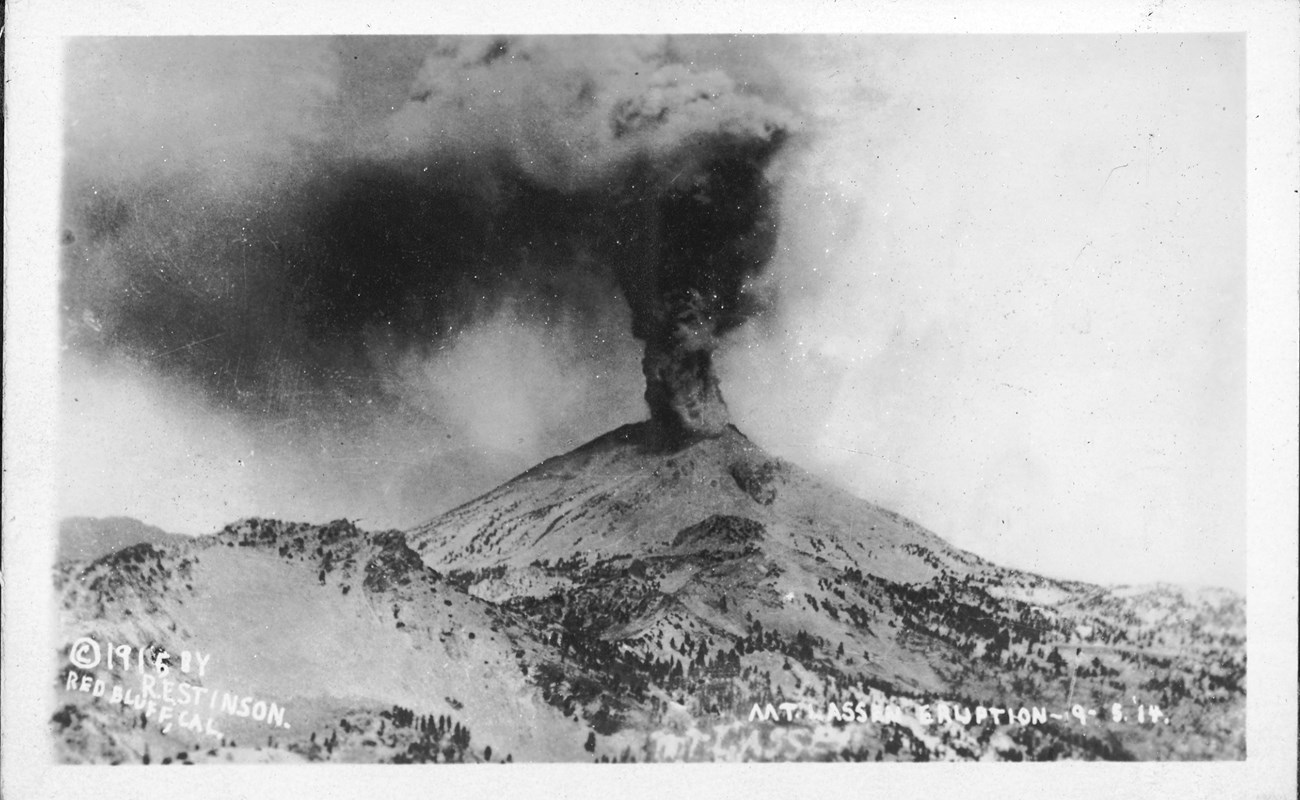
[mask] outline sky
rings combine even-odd
[[[1240,35],[1113,36],[904,36],[693,38],[511,44],[511,54],[532,53],[531,78],[508,72],[513,60],[469,59],[493,43],[385,38],[75,40],[67,50],[66,76],[60,485],[65,515],[130,515],[173,531],[203,533],[250,514],[319,521],[348,516],[368,527],[411,526],[622,423],[646,417],[640,356],[623,290],[583,192],[603,192],[625,155],[598,142],[584,150],[555,149],[587,117],[550,112],[579,76],[594,74],[596,106],[628,85],[640,94],[664,56],[745,108],[759,101],[788,123],[792,135],[767,169],[775,191],[775,250],[750,287],[755,313],[724,337],[714,357],[733,423],[762,446],[991,560],[1051,575],[1110,583],[1162,580],[1245,588],[1245,53]],[[455,116],[491,93],[478,116]],[[458,95],[458,76],[481,94]]]

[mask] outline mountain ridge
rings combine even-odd
[[[255,758],[291,756],[312,760],[590,760],[811,759],[1240,758],[1244,753],[1244,601],[1234,595],[1060,581],[998,566],[957,548],[909,519],[832,486],[764,451],[735,429],[667,444],[644,423],[624,426],[517,475],[494,490],[407,531],[365,532],[345,520],[320,526],[251,519],[180,545],[140,545],[93,562],[63,563],[57,574],[66,630],[176,648],[226,652],[225,677],[305,710],[301,735],[276,731]],[[1107,709],[1140,696],[1177,727],[1129,722],[961,725],[925,723],[920,709],[941,701],[976,706]],[[885,701],[912,717],[838,725],[830,709]],[[121,742],[138,735],[112,728],[114,713],[65,690],[65,698]],[[88,723],[65,708],[56,730],[75,761]],[[751,709],[793,702],[804,716],[781,724],[752,717]],[[313,652],[308,631],[330,642],[366,643],[364,659],[335,644]],[[213,759],[249,757],[244,748],[215,748]],[[256,616],[221,614],[233,605],[263,609]],[[112,751],[124,761],[140,758],[135,746]]]
[[[187,535],[168,532],[161,528],[128,516],[93,517],[85,516],[75,516],[62,519],[59,525],[57,560],[91,560],[132,545],[141,543],[162,544],[186,540]]]

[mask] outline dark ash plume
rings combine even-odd
[[[705,435],[720,433],[729,421],[711,359],[722,337],[756,311],[756,301],[745,293],[746,283],[761,272],[773,253],[777,228],[773,189],[766,175],[768,164],[787,137],[793,121],[789,112],[741,89],[721,70],[697,70],[677,61],[667,41],[650,48],[606,41],[498,40],[473,44],[461,41],[443,48],[427,59],[411,103],[396,119],[391,133],[408,151],[438,157],[483,159],[601,209],[599,258],[610,261],[632,310],[634,335],[645,343],[643,366],[651,418],[670,434]]]
[[[621,272],[634,315],[634,334],[645,342],[643,369],[646,379],[646,399],[655,421],[684,433],[719,434],[729,421],[711,359],[723,335],[744,322],[755,310],[756,301],[744,292],[746,281],[758,275],[771,257],[775,244],[776,226],[771,189],[763,172],[767,161],[784,137],[779,129],[765,138],[731,141],[721,137],[707,143],[708,156],[674,172],[667,185],[654,189],[649,198],[653,245],[645,275],[634,269]]]
[[[462,334],[505,309],[539,331],[558,323],[578,331],[581,351],[565,354],[574,372],[611,374],[611,328],[625,318],[620,292],[632,310],[632,333],[644,343],[645,395],[654,419],[671,432],[709,434],[728,420],[711,360],[722,336],[759,310],[745,288],[773,253],[776,213],[767,168],[794,124],[791,114],[719,69],[697,65],[681,43],[642,37],[546,37],[522,40],[467,38],[379,43],[222,40],[206,43],[201,68],[189,42],[165,40],[81,45],[68,139],[63,293],[65,342],[90,359],[121,355],[198,388],[216,405],[261,420],[302,420],[304,428],[352,427],[369,415],[425,412],[401,377],[404,366],[455,348]],[[157,99],[133,83],[96,83],[94,75],[128,58],[136,75],[170,75]],[[111,93],[123,93],[133,113],[123,113]]]

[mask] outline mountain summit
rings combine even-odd
[[[937,567],[903,548],[925,549],[950,566],[976,564],[977,558],[953,549],[935,535],[894,514],[822,482],[796,466],[767,454],[730,424],[719,436],[693,438],[682,444],[665,443],[653,423],[637,423],[610,432],[569,453],[546,461],[494,490],[411,531],[409,539],[430,565],[459,570],[519,569],[536,561],[581,555],[589,559],[663,556],[721,542],[735,526],[748,531],[754,547],[782,558],[804,556],[831,569],[857,568],[868,574],[906,582],[931,578]]]
[[[710,662],[734,652],[742,680],[723,693],[739,713],[772,699],[801,701],[824,709],[838,697],[966,698],[973,705],[1105,708],[1132,698],[1143,684],[1139,672],[1150,667],[1141,644],[1160,640],[1164,654],[1214,653],[1218,683],[1234,672],[1233,638],[1245,624],[1238,598],[1228,593],[1177,594],[1184,619],[1168,608],[1155,617],[1135,611],[1135,598],[1151,602],[1162,591],[1114,590],[1002,568],[950,545],[937,535],[893,512],[863,500],[767,453],[730,424],[717,436],[666,443],[653,422],[624,426],[564,455],[546,461],[496,489],[409,532],[408,540],[425,562],[471,593],[577,642],[596,642],[641,662],[679,661],[687,691],[668,695],[696,712],[709,704],[691,695],[716,685]],[[1090,753],[1114,758],[1168,756],[1149,744],[1150,728],[1115,725]],[[1003,749],[1027,756],[1089,752],[1033,740],[1041,731],[1010,730]],[[919,728],[908,752],[953,757],[962,747],[941,745]],[[1202,741],[1183,752],[1229,754]],[[1217,692],[1212,703],[1218,713],[1232,692]],[[606,696],[601,702],[617,708],[624,699]],[[1151,704],[1174,699],[1166,690]],[[589,676],[597,684],[603,679],[598,667]]]
[[[648,422],[624,426],[537,467],[411,531],[370,533],[342,520],[326,527],[250,519],[183,544],[134,546],[95,561],[62,563],[57,573],[67,635],[130,643],[140,652],[216,652],[221,656],[218,683],[280,703],[296,714],[292,730],[277,729],[252,751],[226,740],[186,758],[399,761],[585,760],[872,760],[1241,758],[1244,754],[1244,602],[1232,592],[1155,587],[1102,587],[1005,569],[954,547],[910,520],[844,492],[765,452],[731,425],[712,435],[666,435],[663,426]],[[68,760],[133,760],[174,743],[143,718],[127,727],[120,712],[59,675],[65,705],[51,722]],[[238,716],[223,721],[245,741],[266,732]],[[101,668],[92,674],[111,683],[131,676]]]

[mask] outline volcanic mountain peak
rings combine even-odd
[[[667,443],[651,423],[626,426],[533,468],[491,492],[411,532],[365,532],[345,520],[322,526],[250,519],[209,536],[162,546],[141,543],[91,563],[66,561],[57,568],[66,635],[134,646],[216,654],[205,685],[272,699],[291,710],[293,731],[219,713],[223,734],[267,741],[267,753],[336,760],[500,760],[502,751],[529,760],[882,759],[1241,757],[1244,752],[1244,605],[1230,593],[1186,592],[1165,586],[1110,589],[1004,569],[956,549],[904,518],[843,492],[772,456],[734,429]],[[149,723],[81,692],[59,675],[64,705],[51,720],[66,760],[139,760],[172,741]],[[1091,720],[1087,731],[1059,723],[927,723],[911,710],[937,699],[971,708],[1032,705],[1041,709],[1112,709],[1117,701],[1159,708],[1173,727]],[[831,709],[876,704],[889,697],[909,718],[836,725]],[[800,705],[807,717],[788,726],[752,718],[751,707],[787,702]],[[206,756],[217,760],[242,757],[224,738]],[[135,675],[101,668],[91,677],[124,685]]]
[[[975,565],[979,560],[947,545],[941,539],[900,516],[855,497],[766,452],[730,424],[719,434],[665,445],[652,422],[622,426],[566,454],[545,461],[485,495],[411,531],[410,541],[429,565],[439,569],[472,570],[525,566],[539,560],[561,560],[579,554],[592,558],[664,555],[686,546],[734,546],[738,534],[775,557],[790,550],[816,560],[900,580],[927,580],[942,566]],[[929,560],[904,551],[908,547],[928,552]]]

